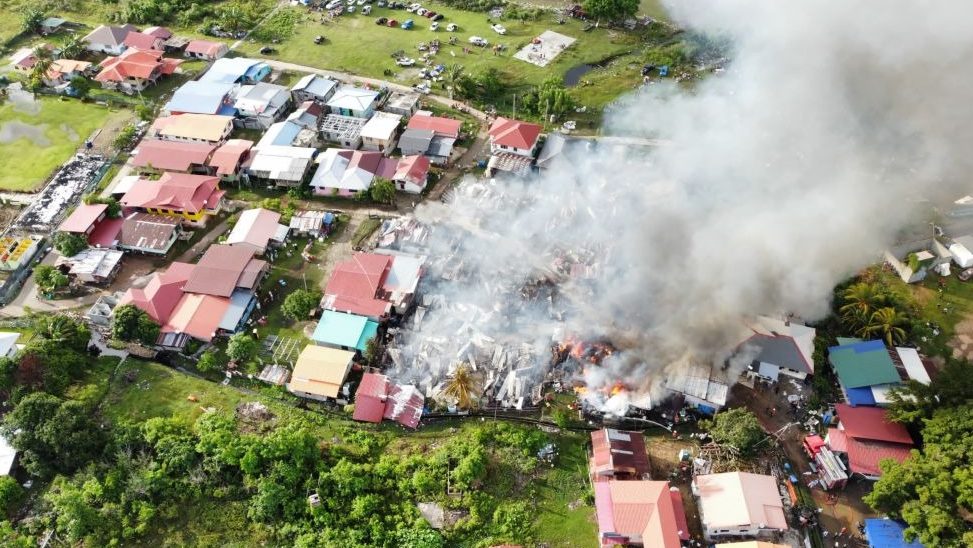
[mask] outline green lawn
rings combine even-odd
[[[5,138],[0,144],[0,189],[19,191],[31,191],[37,188],[51,173],[74,153],[82,142],[96,129],[104,126],[110,117],[130,117],[129,111],[113,111],[97,105],[74,100],[40,97],[34,105],[22,107],[9,100],[0,105],[0,132]],[[23,135],[23,131],[35,132],[28,137]]]
[[[597,543],[597,528],[592,505],[578,502],[584,500],[589,488],[586,480],[588,463],[585,448],[586,434],[571,433],[560,436],[558,440],[559,457],[555,469],[549,471],[537,480],[538,503],[536,523],[539,540],[553,546],[566,548],[591,546]]]

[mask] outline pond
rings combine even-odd
[[[581,80],[582,76],[594,69],[597,68],[597,65],[589,64],[580,64],[582,65],[577,65],[571,68],[565,73],[564,82],[565,87],[572,87],[578,84]]]

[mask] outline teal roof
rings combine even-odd
[[[365,317],[352,314],[325,310],[311,338],[316,343],[328,346],[355,348],[364,352],[368,341],[377,335],[378,323]]]
[[[852,345],[856,343],[864,342],[863,339],[851,337],[836,337],[837,342],[839,347],[840,346]]]
[[[842,386],[847,389],[886,384],[895,384],[901,382],[901,378],[882,340],[872,340],[829,348],[829,359]]]

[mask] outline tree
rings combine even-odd
[[[551,115],[559,116],[573,110],[575,106],[564,85],[561,78],[549,78],[534,90],[523,96],[523,106],[527,112],[546,118]]]
[[[896,309],[891,307],[884,307],[875,311],[871,316],[868,324],[864,331],[870,335],[880,335],[889,347],[905,342],[906,336],[906,331],[904,326],[910,325],[908,319]]]
[[[144,103],[141,103],[135,106],[135,112],[139,119],[143,121],[151,121],[155,116],[155,112],[152,106]]]
[[[736,408],[717,414],[713,420],[700,421],[700,427],[708,431],[715,441],[721,444],[729,445],[737,449],[741,455],[750,455],[755,451],[757,446],[766,435],[756,416],[746,408]]]
[[[973,468],[973,407],[968,405],[938,410],[931,419],[927,419],[922,430],[924,445],[922,453],[915,451],[902,464],[888,458],[880,464],[882,475],[864,501],[873,508],[895,518],[902,518],[909,526],[905,531],[908,541],[917,538],[925,546],[931,548],[947,548],[957,546],[973,546],[973,533],[968,522],[973,502],[973,476],[969,473]]]
[[[86,350],[90,341],[90,331],[84,323],[65,314],[42,315],[34,324],[37,334],[63,348],[78,352]]]
[[[68,59],[75,59],[85,54],[86,44],[80,33],[72,36],[61,45],[61,57]]]
[[[256,340],[248,334],[240,332],[230,337],[226,352],[228,357],[235,362],[242,362],[248,358],[252,357],[255,353],[258,345]]]
[[[394,204],[396,191],[394,183],[386,178],[376,177],[369,190],[369,194],[372,200],[379,203],[390,204]]]
[[[212,350],[207,350],[198,359],[196,367],[200,372],[206,373],[220,370],[223,366],[217,352]]]
[[[605,19],[611,21],[619,20],[631,17],[635,15],[639,8],[639,0],[584,0],[583,7],[587,14],[598,19]]]
[[[862,328],[873,313],[887,302],[887,295],[878,284],[867,282],[858,282],[844,290],[841,295],[842,304],[839,309],[842,320],[849,328]]]
[[[367,340],[365,349],[363,353],[363,357],[367,365],[373,367],[381,367],[382,351],[382,346],[377,335]]]
[[[26,492],[15,479],[9,476],[4,476],[0,478],[0,511],[2,511],[5,517],[12,517],[25,499]]]
[[[123,128],[113,140],[113,147],[118,150],[123,150],[132,144],[133,141],[137,132],[137,129],[135,125],[129,124]]]
[[[298,321],[303,321],[308,319],[311,313],[319,304],[322,297],[321,292],[314,290],[310,290],[298,289],[287,296],[281,306],[281,310],[285,317]]]
[[[59,288],[67,286],[69,282],[68,277],[57,269],[49,265],[40,265],[35,270],[34,278],[35,282],[42,292],[49,295]]]
[[[973,364],[965,360],[948,359],[945,365],[928,386],[911,379],[903,386],[892,389],[889,393],[890,403],[888,413],[890,419],[897,422],[918,425],[925,419],[931,418],[936,410],[943,407],[954,407],[964,405],[973,400]]]
[[[75,94],[78,98],[86,98],[89,94],[92,88],[92,84],[89,79],[79,75],[74,77],[70,81],[70,87],[74,90]]]
[[[22,15],[21,28],[22,32],[27,33],[37,33],[40,31],[42,22],[45,20],[46,16],[43,10],[35,5],[26,8]]]
[[[448,379],[445,387],[443,393],[454,401],[460,409],[470,409],[476,404],[477,398],[476,393],[477,383],[472,371],[468,365],[464,363],[457,366],[456,370]]]
[[[53,238],[53,242],[54,246],[62,256],[71,257],[88,248],[88,242],[84,236],[76,233],[62,232],[56,232]]]
[[[146,312],[131,304],[118,307],[113,311],[111,327],[112,337],[119,340],[133,342],[139,342],[145,345],[154,345],[158,339],[160,331],[160,327]]]
[[[113,197],[102,197],[92,193],[85,196],[84,201],[85,204],[102,204],[107,205],[106,213],[107,217],[114,218],[119,218],[121,215],[121,206],[117,199]]]

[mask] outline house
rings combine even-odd
[[[532,158],[536,152],[542,130],[542,126],[535,124],[501,117],[497,117],[491,125],[488,132],[492,154],[509,153]]]
[[[693,493],[698,499],[698,506],[704,534],[706,540],[712,540],[716,537],[759,537],[769,533],[783,531],[788,529],[782,501],[777,482],[773,476],[741,472],[728,472],[716,474],[697,475],[692,484]]]
[[[354,196],[359,193],[368,191],[375,177],[381,177],[391,180],[394,176],[398,164],[397,160],[385,157],[382,153],[357,151],[329,148],[319,157],[317,169],[311,180],[310,184],[316,195]]]
[[[139,172],[148,173],[162,171],[211,175],[214,170],[207,164],[216,149],[216,145],[204,142],[189,142],[152,139],[143,139],[132,152],[131,163]]]
[[[748,328],[754,333],[741,344],[738,353],[753,357],[748,375],[776,382],[782,374],[801,380],[814,373],[813,351],[816,330],[792,320],[784,320],[762,316],[755,319]]]
[[[297,109],[289,115],[286,120],[295,123],[308,130],[317,131],[323,115],[323,110],[320,104],[312,101],[304,101],[299,104]]]
[[[69,266],[68,274],[81,283],[101,285],[111,283],[120,269],[124,253],[119,250],[100,248],[88,248],[71,257],[62,257],[58,262]]]
[[[7,235],[0,237],[0,270],[11,271],[18,270],[21,266],[30,262],[39,250],[42,237],[34,235]]]
[[[142,34],[150,35],[161,39],[166,41],[172,38],[173,34],[171,30],[166,27],[156,26],[152,26],[143,30]]]
[[[266,129],[283,117],[290,103],[290,94],[288,89],[282,86],[260,82],[253,85],[245,85],[241,87],[237,95],[234,105],[237,111],[237,117],[235,121],[238,127],[253,129]]]
[[[886,263],[890,265],[905,283],[915,283],[924,280],[929,270],[944,268],[943,264],[947,264],[945,272],[948,276],[948,263],[952,260],[953,256],[949,249],[936,239],[932,238],[886,250],[884,256]]]
[[[591,433],[592,455],[589,461],[589,473],[593,482],[600,482],[612,480],[650,480],[651,467],[646,450],[643,434],[637,432],[622,431],[609,428],[604,428]]]
[[[134,212],[125,216],[122,222],[121,230],[118,236],[117,248],[126,251],[151,255],[166,256],[182,232],[180,220],[169,216]]]
[[[83,317],[88,323],[102,327],[109,327],[111,324],[111,316],[118,303],[118,298],[120,294],[117,293],[113,294],[104,294],[98,297],[94,304],[84,313]]]
[[[960,268],[964,269],[973,267],[973,235],[966,235],[953,239],[951,244],[947,248],[954,263]]]
[[[43,77],[44,84],[50,87],[57,87],[68,83],[73,79],[77,77],[84,77],[88,76],[93,66],[91,62],[66,59],[58,59],[53,61]]]
[[[261,81],[271,73],[271,67],[263,61],[240,57],[225,57],[215,60],[210,67],[198,80],[202,82],[253,84]]]
[[[393,383],[384,375],[373,373],[365,373],[355,395],[355,408],[352,419],[365,422],[379,423],[384,419],[392,420],[408,428],[415,429],[420,421],[424,408],[424,396],[413,385],[398,385]]]
[[[888,403],[887,393],[890,388],[899,385],[902,379],[892,358],[883,341],[879,340],[863,341],[855,339],[839,339],[839,345],[829,348],[829,360],[838,378],[838,382],[846,401],[853,406],[862,405],[883,405]]]
[[[291,230],[297,235],[305,235],[315,237],[328,233],[335,220],[334,214],[330,212],[311,210],[299,210],[292,215],[289,226]]]
[[[236,116],[234,105],[236,92],[239,86],[231,83],[220,83],[193,81],[187,81],[174,92],[172,97],[164,106],[162,110],[164,115],[168,116],[189,113],[228,116]]]
[[[232,118],[227,116],[189,113],[158,118],[154,121],[148,132],[149,137],[167,140],[209,143],[215,145],[223,144],[228,138],[233,128]]]
[[[18,452],[11,444],[5,436],[0,435],[0,476],[10,476],[13,470]]]
[[[18,346],[16,343],[21,334],[18,332],[0,332],[0,357],[13,358],[19,350]]]
[[[557,132],[549,134],[536,160],[535,164],[538,169],[546,169],[551,167],[559,157],[563,155],[570,141],[568,137],[561,133]]]
[[[308,131],[304,127],[299,124],[289,121],[283,121],[272,124],[263,134],[261,138],[254,147],[258,150],[272,146],[293,146],[297,142],[302,131]]]
[[[906,525],[901,522],[885,518],[864,518],[864,536],[869,548],[923,548],[923,545],[918,541],[907,542],[905,539],[905,533]]]
[[[423,111],[417,113],[411,117],[406,129],[427,130],[433,131],[436,136],[459,139],[461,131],[462,125],[461,121],[449,118],[434,116]]]
[[[313,345],[308,345],[302,350],[296,362],[290,382],[286,386],[289,391],[298,396],[322,401],[338,398],[355,356],[353,352]]]
[[[40,31],[41,35],[49,35],[59,31],[63,27],[67,26],[68,21],[62,18],[54,17],[47,17],[40,23]]]
[[[683,368],[679,368],[671,373],[666,380],[665,386],[668,391],[683,399],[686,404],[705,414],[713,415],[725,406],[729,392],[729,384],[709,367],[699,364],[694,364]]]
[[[83,40],[86,44],[86,49],[91,52],[102,53],[115,56],[120,55],[125,51],[127,47],[124,43],[125,39],[130,32],[138,32],[138,29],[132,25],[127,24],[123,26],[109,26],[101,25],[85,36]]]
[[[594,484],[595,504],[599,534],[599,546],[605,547],[622,545],[652,548],[680,548],[690,537],[679,488],[670,488],[668,482],[639,480],[629,481],[608,480]]]
[[[135,31],[130,31],[125,37],[122,44],[128,49],[151,50],[164,51],[164,45],[165,39],[159,37],[154,35]]]
[[[89,245],[97,247],[113,247],[121,227],[122,220],[109,218],[107,214],[108,205],[104,204],[81,204],[64,220],[58,228],[59,232],[75,234],[85,237]]]
[[[247,171],[250,176],[264,179],[275,184],[280,187],[292,187],[299,186],[309,171],[317,150],[313,148],[284,146],[269,146],[255,150]]]
[[[316,101],[322,103],[327,102],[334,94],[338,86],[338,81],[314,74],[308,74],[300,79],[291,89],[291,93],[295,102],[300,103],[307,101]]]
[[[351,259],[337,263],[326,286],[321,305],[322,309],[357,314],[379,322],[395,308],[396,312],[403,313],[411,303],[422,272],[423,258],[403,254],[395,255],[372,253],[356,253]]]
[[[324,117],[320,125],[321,136],[324,141],[335,143],[345,148],[354,150],[359,148],[362,144],[361,131],[367,121],[362,118],[332,114]]]
[[[399,161],[395,173],[392,178],[398,189],[407,192],[414,194],[420,194],[425,188],[428,181],[428,177],[430,166],[430,160],[426,156],[418,155],[404,157]]]
[[[130,94],[142,91],[149,86],[154,84],[163,76],[170,75],[174,73],[183,60],[165,58],[161,51],[149,50],[140,50],[132,48],[127,50],[117,57],[109,57],[99,64],[101,71],[95,76],[95,80],[101,83],[105,89],[115,89]]]
[[[242,329],[256,305],[256,298],[250,290],[238,289],[228,297],[219,297],[211,295],[188,292],[184,292],[166,324],[162,326],[158,344],[164,347],[182,349],[191,338],[204,342],[209,342],[218,335],[236,333]]]
[[[384,112],[398,115],[403,117],[408,118],[415,114],[419,109],[421,97],[420,94],[412,92],[393,92],[386,101],[382,108]]]
[[[361,128],[360,135],[362,142],[362,148],[366,150],[384,152],[388,155],[395,148],[396,138],[401,116],[393,114],[387,114],[378,112],[369,119]]]
[[[255,291],[269,268],[265,261],[254,258],[254,250],[246,246],[211,245],[198,262],[183,289],[187,292],[223,297],[230,297],[238,288],[252,292]]]
[[[326,310],[322,314],[311,339],[315,344],[344,350],[365,352],[368,342],[377,336],[378,323],[368,318],[358,315]]]
[[[421,111],[411,117],[408,124],[399,141],[399,147],[403,156],[422,154],[428,157],[435,165],[443,165],[447,164],[452,153],[453,147],[460,136],[462,125],[461,121],[443,117],[434,116]]]
[[[375,110],[380,95],[379,92],[348,85],[339,85],[332,96],[326,103],[331,113],[340,115],[357,117],[366,119],[371,117]]]
[[[225,192],[219,189],[219,179],[213,176],[180,174],[165,172],[158,181],[139,179],[120,200],[120,204],[125,208],[148,213],[177,217],[185,224],[204,227],[209,216],[217,214],[221,208]]]
[[[229,52],[229,48],[225,43],[205,40],[191,40],[187,45],[184,51],[184,55],[189,58],[200,59],[210,61],[214,61],[221,58]]]
[[[61,50],[50,44],[45,43],[33,48],[22,48],[16,52],[11,57],[12,65],[15,70],[25,73],[30,73],[37,64],[39,60],[36,54],[36,49],[43,49],[50,53],[52,59],[57,60],[60,56]]]
[[[279,223],[281,215],[276,212],[261,208],[244,210],[224,243],[233,246],[244,246],[254,250],[256,255],[262,255],[270,245],[283,245],[290,227]]]
[[[165,325],[183,294],[182,289],[194,269],[194,265],[180,262],[171,262],[165,271],[155,273],[143,288],[130,287],[118,301],[118,306],[132,305],[142,310],[157,324]]]
[[[908,457],[915,444],[904,426],[889,420],[887,410],[873,407],[855,407],[843,404],[836,404],[835,409],[839,423],[837,427],[830,427],[824,441],[828,448],[840,457],[850,474],[858,474],[869,480],[876,480],[882,475],[879,465],[882,460],[891,459],[902,462]]]
[[[249,159],[254,142],[243,139],[229,139],[215,150],[209,162],[210,166],[215,169],[215,174],[220,177],[222,181],[236,181],[240,176]]]

